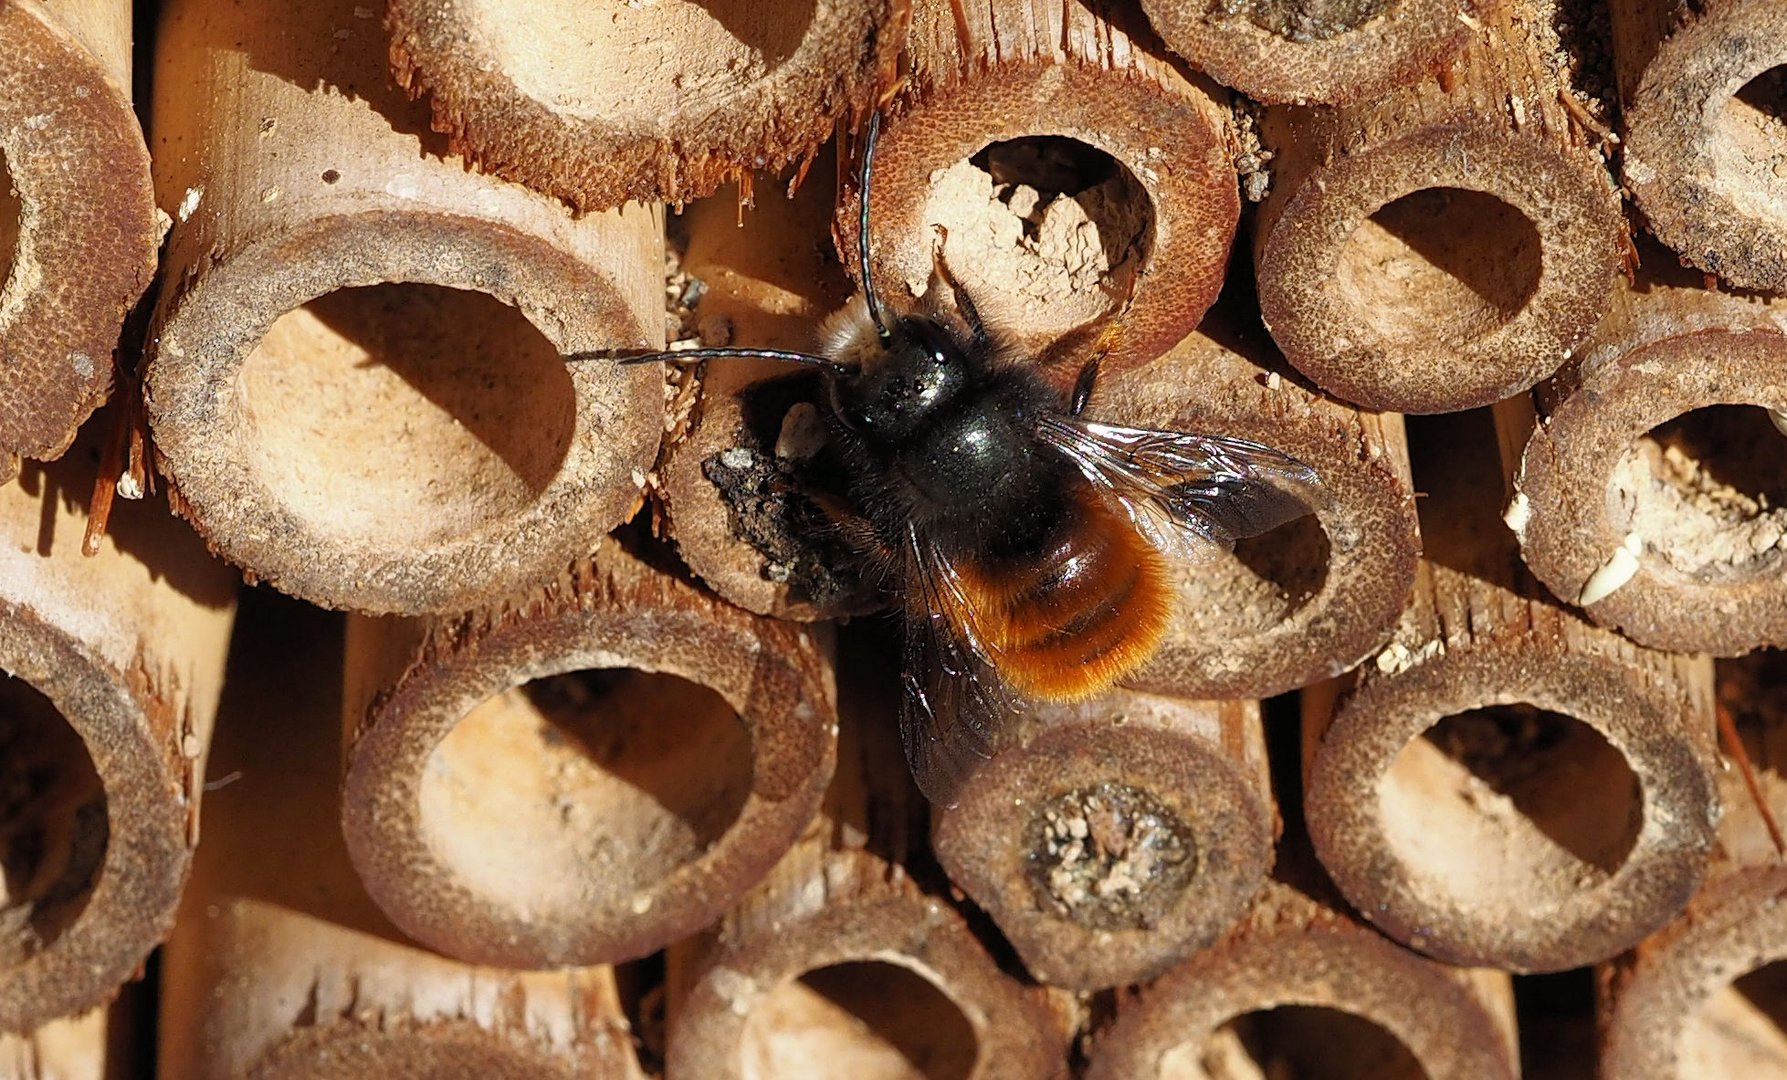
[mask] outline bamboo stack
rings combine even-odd
[[[829,0],[756,9],[669,1],[543,6],[156,1],[137,13],[158,32],[132,55],[125,10],[105,0],[0,1],[0,330],[0,525],[0,1049],[0,1076],[95,1075],[130,1059],[128,1002],[106,1003],[180,916],[152,971],[165,1076],[1162,1077],[1540,1075],[1545,1003],[1511,973],[1595,970],[1605,1076],[1787,1075],[1776,999],[1785,850],[1756,808],[1781,803],[1783,417],[1781,11],[1767,0],[1609,0],[1606,22],[1551,0],[1173,4],[1167,0]],[[811,349],[859,275],[858,171],[870,109],[883,120],[869,206],[867,276],[895,316],[942,286],[974,300],[1011,354],[1061,388],[1102,355],[1091,419],[1249,438],[1296,454],[1324,478],[1313,513],[1180,572],[1160,651],[1124,684],[1087,701],[1019,708],[949,808],[919,799],[898,746],[895,598],[850,549],[819,373],[757,361],[626,367],[608,361],[666,343]],[[1719,711],[1736,720],[1760,779],[1714,749]],[[160,289],[127,321],[165,226]],[[115,375],[120,402],[69,443]],[[237,571],[298,599],[255,590],[234,619]]]

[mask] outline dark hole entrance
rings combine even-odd
[[[758,1003],[747,1020],[742,1050],[743,1073],[747,1080],[776,1080],[783,1077],[834,1077],[852,1080],[965,1080],[973,1073],[978,1055],[977,1037],[962,1009],[925,978],[898,964],[859,960],[820,968],[781,986]]]

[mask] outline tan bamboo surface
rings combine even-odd
[[[1348,0],[1313,4],[1296,0],[1248,0],[1211,3],[1206,0],[1140,0],[1149,20],[1171,49],[1220,82],[1264,103],[1347,105],[1377,98],[1397,87],[1410,84],[1443,66],[1468,35],[1479,0]]]
[[[1449,962],[1528,971],[1561,970],[1609,958],[1676,915],[1702,877],[1717,816],[1711,660],[1644,649],[1559,607],[1521,569],[1512,536],[1495,514],[1502,490],[1492,423],[1486,410],[1410,426],[1426,554],[1411,604],[1390,643],[1343,690],[1332,683],[1304,693],[1307,822],[1317,853],[1353,907],[1398,941]]]
[[[197,838],[202,776],[234,609],[235,579],[157,500],[118,506],[110,533],[92,558],[80,552],[97,454],[85,438],[55,464],[27,464],[16,483],[0,488],[0,687],[0,1029],[19,1032],[106,1002],[168,932]]]
[[[1787,1078],[1787,1035],[1781,1025],[1787,954],[1787,866],[1739,769],[1727,767],[1719,776],[1725,810],[1706,882],[1681,916],[1599,971],[1602,1039],[1601,1076],[1606,1080],[1692,1080],[1703,1077],[1741,1077],[1751,1080]],[[1787,819],[1787,663],[1777,651],[1719,662],[1718,697],[1737,726],[1756,769],[1760,795],[1778,823]]]
[[[1609,314],[1563,370],[1528,399],[1512,400],[1496,412],[1506,440],[1524,449],[1508,514],[1528,566],[1561,600],[1581,604],[1590,618],[1650,647],[1728,655],[1787,644],[1787,475],[1780,458],[1787,441],[1769,415],[1787,416],[1787,302],[1710,290],[1662,249],[1647,243],[1637,281],[1616,291]]]
[[[730,358],[669,374],[674,386],[663,451],[652,480],[677,552],[693,572],[725,599],[754,612],[805,621],[861,610],[854,577],[839,573],[845,552],[823,543],[830,531],[823,518],[799,516],[796,492],[775,491],[776,482],[799,483],[793,474],[824,441],[823,415],[830,407],[814,373],[785,363]],[[673,306],[686,313],[670,336],[697,344],[813,351],[822,347],[820,324],[849,300],[852,285],[836,259],[829,232],[835,196],[835,154],[829,147],[819,155],[801,187],[789,199],[773,188],[759,195],[755,207],[742,211],[732,189],[691,204],[671,225],[683,248],[670,284]],[[715,480],[716,469],[748,481],[729,486],[730,497]],[[775,555],[765,554],[756,543],[774,543]]]
[[[53,1020],[25,1034],[0,1033],[0,1078],[7,1080],[106,1080],[110,1077],[123,1075],[115,1060],[108,1057],[107,1008],[98,1007],[80,1015]]]
[[[1032,706],[1020,721],[1013,743],[977,771],[955,807],[934,810],[933,843],[937,859],[957,885],[994,920],[1039,982],[1087,991],[1144,981],[1213,942],[1244,914],[1265,885],[1277,829],[1258,705],[1255,701],[1191,702],[1117,690],[1082,703]]]
[[[948,231],[942,254],[993,330],[1040,363],[1058,363],[1065,384],[1095,348],[1108,348],[1110,369],[1144,364],[1189,333],[1218,294],[1239,212],[1225,94],[1201,76],[1189,75],[1163,54],[1135,7],[1064,0],[914,0],[909,45],[909,75],[884,128],[872,181],[872,273],[880,293],[896,312],[928,289],[940,224]],[[856,179],[851,175],[839,203],[837,231],[845,265],[856,272]]]
[[[948,1076],[960,1080],[1025,1080],[1066,1075],[1067,1038],[1076,1011],[1067,1001],[1004,973],[952,902],[918,882],[906,869],[923,844],[922,801],[908,778],[895,731],[896,684],[885,660],[894,647],[890,634],[862,634],[860,627],[840,645],[840,764],[821,815],[775,868],[711,930],[672,948],[667,957],[668,1046],[666,1080],[733,1080],[756,1077],[847,1075],[903,1080]]]
[[[1344,1080],[1511,1080],[1518,1076],[1512,992],[1505,972],[1447,967],[1397,947],[1330,902],[1277,880],[1246,917],[1219,944],[1195,954],[1161,978],[1119,999],[1116,1020],[1093,1038],[1086,1080],[1225,1080],[1232,1077],[1322,1076]]]
[[[389,0],[385,14],[391,30],[391,61],[397,80],[414,95],[429,95],[435,129],[483,169],[564,199],[581,210],[602,210],[629,200],[679,203],[711,194],[728,181],[810,160],[840,118],[855,119],[868,111],[881,87],[891,82],[903,32],[904,0],[812,0],[802,3],[568,1],[520,6],[428,0]]]
[[[17,475],[20,456],[48,460],[64,452],[79,425],[108,396],[122,321],[152,280],[163,224],[157,220],[146,146],[131,103],[131,4],[126,0],[17,0],[0,6],[0,481]]]
[[[433,954],[401,937],[358,885],[335,820],[342,643],[341,619],[262,591],[248,600],[235,642],[211,775],[213,805],[175,932],[163,954],[158,1075],[193,1080],[252,1077],[309,1080],[455,1076],[522,1080],[594,1077],[643,1080],[612,968],[593,967],[527,972],[475,966]]]
[[[1601,317],[1626,240],[1619,201],[1604,166],[1577,123],[1588,114],[1559,74],[1563,61],[1546,0],[1511,0],[1475,17],[1470,38],[1448,68],[1378,100],[1346,108],[1276,107],[1260,119],[1259,140],[1271,154],[1271,188],[1255,221],[1254,248],[1262,314],[1288,359],[1329,393],[1371,408],[1428,414],[1485,405],[1529,387],[1556,369]]]
[[[1787,8],[1774,0],[1609,0],[1613,47],[1623,107],[1623,179],[1652,230],[1688,262],[1739,287],[1787,293]]]
[[[559,354],[660,342],[661,214],[655,207],[574,218],[560,202],[468,170],[428,132],[426,109],[389,85],[384,32],[372,8],[342,0],[300,5],[173,0],[163,5],[157,41],[153,140],[158,201],[176,220],[167,251],[166,282],[151,329],[147,396],[161,464],[187,515],[215,548],[259,579],[318,604],[392,613],[451,612],[493,601],[553,575],[634,510],[660,436],[659,376],[599,362],[566,367]]]
[[[1265,697],[1333,676],[1383,644],[1410,594],[1419,551],[1414,500],[1401,416],[1360,410],[1315,391],[1289,368],[1256,324],[1234,317],[1226,301],[1199,328],[1152,365],[1101,380],[1089,413],[1121,423],[1251,439],[1294,455],[1320,474],[1329,501],[1309,516],[1239,545],[1236,554],[1181,567],[1173,619],[1156,658],[1127,682],[1138,689],[1188,698]]]
[[[836,713],[825,634],[741,612],[607,541],[596,557],[499,608],[432,620],[352,618],[349,625],[344,725],[348,737],[341,823],[354,863],[374,900],[403,931],[452,957],[517,967],[616,962],[649,954],[713,921],[774,864],[811,822],[834,766]]]

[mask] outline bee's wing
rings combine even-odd
[[[1319,508],[1327,498],[1315,471],[1297,459],[1261,444],[1229,437],[1127,427],[1050,414],[1038,421],[1038,434],[1072,461],[1092,484],[1121,505],[1145,539],[1170,556],[1194,561],[1231,548],[1237,539],[1260,534]]]
[[[917,531],[908,527],[907,555],[915,600],[923,607],[908,611],[905,629],[900,720],[905,750],[916,784],[931,802],[953,807],[962,781],[997,750],[1005,723],[1016,711],[1015,702],[975,633],[972,603],[949,559]]]

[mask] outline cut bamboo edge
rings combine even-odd
[[[745,1077],[822,1075],[951,1076],[971,1080],[1036,1080],[1064,1076],[1074,1009],[1063,997],[1006,975],[954,905],[908,873],[911,854],[924,842],[915,794],[897,746],[894,687],[881,655],[857,641],[840,649],[840,766],[826,797],[824,812],[763,880],[708,932],[672,947],[667,956],[667,1080],[740,1080]]]
[[[1740,287],[1787,293],[1787,128],[1787,11],[1769,0],[1722,0],[1689,6],[1664,0],[1615,0],[1609,4],[1616,66],[1624,105],[1623,179],[1656,235],[1694,265]]]
[[[1782,991],[1781,973],[1787,964],[1787,864],[1772,843],[1755,800],[1735,768],[1727,768],[1720,777],[1726,812],[1719,825],[1719,842],[1705,884],[1677,919],[1600,970],[1601,1074],[1611,1080],[1690,1080],[1695,1077],[1738,1076],[1767,1080],[1787,1076],[1787,1039],[1779,1025]],[[1787,786],[1779,769],[1787,743],[1787,667],[1777,653],[1719,662],[1719,692],[1758,767],[1762,796],[1778,820],[1787,808]]]
[[[1484,406],[1527,388],[1557,368],[1602,315],[1627,240],[1619,200],[1606,168],[1584,141],[1574,117],[1589,115],[1557,73],[1557,60],[1537,36],[1550,19],[1526,0],[1516,0],[1483,16],[1449,68],[1369,104],[1340,108],[1281,106],[1264,110],[1259,139],[1271,154],[1271,188],[1255,221],[1253,246],[1262,315],[1290,362],[1335,396],[1371,408],[1419,414]]]
[[[1304,693],[1306,814],[1315,849],[1342,892],[1359,911],[1397,941],[1449,962],[1551,972],[1609,958],[1674,916],[1702,879],[1716,817],[1710,659],[1645,650],[1541,597],[1538,584],[1522,576],[1511,538],[1492,514],[1497,471],[1487,415],[1445,420],[1452,433],[1434,445],[1433,474],[1415,481],[1430,494],[1421,511],[1426,554],[1411,604],[1390,643],[1346,683],[1312,688]]]
[[[951,878],[997,923],[1034,977],[1051,985],[1090,990],[1145,981],[1217,938],[1244,913],[1265,884],[1277,831],[1257,702],[1187,702],[1115,690],[1083,704],[1033,707],[1020,723],[1014,741],[974,774],[955,807],[935,811],[933,841],[937,858]]]
[[[558,201],[468,170],[427,135],[426,110],[388,85],[383,29],[366,8],[338,0],[292,12],[182,0],[164,6],[157,44],[154,147],[158,201],[176,218],[149,340],[146,392],[160,467],[178,495],[177,505],[215,549],[256,578],[321,605],[406,614],[458,611],[492,602],[554,574],[635,509],[660,436],[661,384],[655,372],[603,363],[565,365],[560,354],[655,345],[661,340],[662,212],[645,207],[575,218]]]
[[[156,213],[144,138],[130,103],[131,6],[123,0],[17,0],[0,7],[0,360],[0,479],[17,475],[20,457],[51,459],[61,456],[81,422],[105,400],[112,382],[112,357],[126,312],[138,301],[152,278],[163,227]]]
[[[106,1002],[162,939],[171,925],[197,837],[201,782],[234,608],[234,576],[207,556],[201,544],[157,502],[119,507],[107,539],[91,559],[80,554],[95,458],[90,446],[81,443],[53,466],[27,466],[17,482],[0,489],[0,667],[5,669],[0,745],[0,785],[8,794],[0,819],[0,848],[7,869],[0,928],[0,1031],[20,1031]]]
[[[1367,1075],[1413,1080],[1511,1080],[1518,1075],[1511,987],[1504,972],[1450,968],[1400,949],[1333,906],[1276,881],[1244,921],[1220,941],[1118,1003],[1116,1021],[1093,1038],[1086,1080],[1174,1080],[1181,1077],[1291,1075],[1302,1068],[1315,1075],[1341,1061]]]
[[[608,209],[630,200],[679,203],[711,194],[726,181],[809,161],[840,119],[864,115],[892,75],[904,28],[900,0],[828,0],[824,4],[769,5],[748,14],[691,2],[652,4],[559,2],[512,11],[473,3],[394,0],[387,6],[393,72],[411,94],[429,96],[435,129],[447,134],[454,149],[489,171],[564,199],[583,211]]]
[[[1581,605],[1590,618],[1650,647],[1728,656],[1787,642],[1787,472],[1778,465],[1787,438],[1769,416],[1787,416],[1787,301],[1710,291],[1660,249],[1647,245],[1638,279],[1615,293],[1609,315],[1567,365],[1532,394],[1496,409],[1504,440],[1523,449],[1507,519],[1534,574],[1560,599]]]
[[[341,700],[341,619],[263,592],[244,608],[212,768],[223,771],[176,930],[163,953],[158,1075],[206,1080],[251,1076],[275,1080],[359,1080],[397,1076],[470,1076],[523,1080],[559,1080],[595,1076],[643,1080],[615,969],[597,965],[534,973],[473,965],[437,955],[404,939],[360,889],[335,822],[334,780],[339,751],[332,720]]]
[[[1218,81],[1266,104],[1352,104],[1372,99],[1425,76],[1462,45],[1479,4],[1473,0],[1370,0],[1364,3],[1318,7],[1284,0],[1262,3],[1212,5],[1204,0],[1142,0],[1142,9],[1171,49]]]
[[[918,0],[912,12],[907,88],[890,104],[872,179],[872,273],[880,296],[896,311],[929,288],[936,246],[995,332],[1060,376],[1065,387],[1094,349],[1108,349],[1107,370],[1137,366],[1157,356],[1193,329],[1219,289],[1240,211],[1221,89],[1161,56],[1163,51],[1133,12],[1114,22],[1079,5],[1032,0]],[[846,268],[857,267],[855,179],[848,177],[835,228]]]
[[[773,865],[811,820],[833,768],[837,713],[822,633],[739,611],[606,542],[598,555],[500,608],[429,620],[355,618],[350,622],[342,829],[367,891],[404,932],[456,958],[521,967],[620,961],[643,956],[712,922]]]

